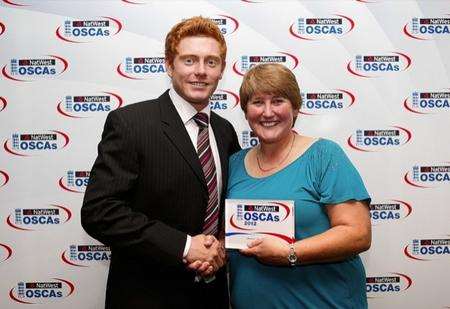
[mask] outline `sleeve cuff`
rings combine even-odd
[[[185,247],[183,253],[183,259],[185,259],[189,251],[191,244],[191,237],[192,236],[188,235],[187,236]]]

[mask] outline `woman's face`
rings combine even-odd
[[[291,102],[289,99],[276,95],[264,93],[255,93],[250,99],[247,105],[246,117],[252,130],[258,137],[261,143],[266,143],[268,144],[278,142],[288,137],[293,126],[294,117],[298,116],[298,110],[294,110]]]

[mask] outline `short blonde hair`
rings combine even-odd
[[[172,64],[175,57],[178,53],[177,48],[181,40],[187,37],[198,36],[204,36],[213,38],[219,43],[220,55],[223,65],[225,62],[227,50],[226,42],[223,35],[218,27],[211,19],[200,16],[196,16],[185,20],[173,26],[169,33],[167,34],[165,42],[165,55],[166,61],[170,64]]]
[[[290,101],[294,110],[300,110],[302,102],[299,87],[295,75],[286,66],[276,63],[269,63],[267,64],[263,64],[257,65],[252,68],[245,74],[239,91],[240,97],[240,104],[243,111],[246,112],[248,103],[254,94],[259,93],[268,93],[286,98]]]

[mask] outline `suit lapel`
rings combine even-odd
[[[203,175],[203,171],[199,161],[198,156],[184,125],[171,100],[167,90],[159,99],[161,114],[162,128],[165,134],[177,149],[181,155],[189,165],[194,172],[198,179],[203,185],[204,189],[207,190],[206,182]]]

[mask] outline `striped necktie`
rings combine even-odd
[[[203,233],[207,235],[216,235],[218,228],[219,209],[218,196],[218,187],[215,164],[209,140],[208,127],[209,122],[208,115],[204,113],[198,113],[193,117],[199,128],[197,146],[197,151],[207,185],[209,198],[203,227]]]

